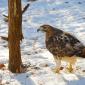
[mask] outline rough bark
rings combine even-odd
[[[16,73],[20,73],[21,71],[21,66],[22,62],[21,59],[20,44],[20,39],[21,41],[23,37],[22,32],[22,15],[21,4],[21,0],[8,0],[8,10],[9,20],[8,18],[9,23],[8,26],[9,24],[8,37],[9,41],[8,39],[9,54],[9,63],[8,67],[11,72]]]

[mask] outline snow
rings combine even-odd
[[[38,29],[40,25],[45,24],[49,24],[53,26],[63,30],[67,32],[71,33],[74,35],[85,45],[85,5],[85,0],[38,0],[34,2],[33,2],[28,9],[23,15],[23,23],[22,21],[23,29],[23,33],[25,38],[21,43],[21,49],[22,59],[23,63],[28,65],[29,66],[26,72],[27,73],[18,74],[14,74],[9,71],[7,67],[8,63],[9,54],[8,53],[8,43],[5,41],[0,39],[0,63],[2,63],[6,65],[6,68],[0,69],[0,84],[7,85],[85,85],[85,59],[78,59],[75,66],[77,67],[73,73],[69,73],[64,69],[59,73],[61,74],[54,73],[52,69],[55,67],[55,63],[53,57],[51,53],[49,53],[45,46],[44,40],[45,40],[44,34],[40,32],[41,33],[37,33],[37,27]],[[1,0],[0,7],[0,36],[8,36],[8,23],[4,21],[3,13],[7,15],[8,11],[7,4],[7,0]],[[27,0],[22,0],[22,3],[23,7],[28,3]],[[62,61],[62,66],[64,66],[66,68],[67,63]]]

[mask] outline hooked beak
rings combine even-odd
[[[41,28],[37,29],[37,32],[41,31],[40,30],[40,29]]]
[[[38,31],[36,32],[43,31],[43,28],[41,27],[36,30]]]

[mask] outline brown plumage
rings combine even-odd
[[[85,46],[74,36],[59,29],[53,27],[49,25],[43,25],[39,27],[41,28],[37,30],[39,31],[40,30],[45,32],[46,34],[46,38],[45,42],[46,44],[46,48],[52,53],[57,64],[59,64],[57,68],[57,72],[59,72],[61,60],[64,60],[70,63],[69,66],[69,68],[68,68],[70,72],[74,69],[72,69],[72,64],[75,64],[76,60],[77,57],[81,57],[85,58]]]

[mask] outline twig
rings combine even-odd
[[[7,22],[8,22],[8,16],[3,14],[4,18],[4,21]]]
[[[1,39],[8,41],[8,38],[6,37],[1,36],[0,35]]]
[[[29,3],[23,8],[22,13],[23,14],[25,12],[30,5]]]

